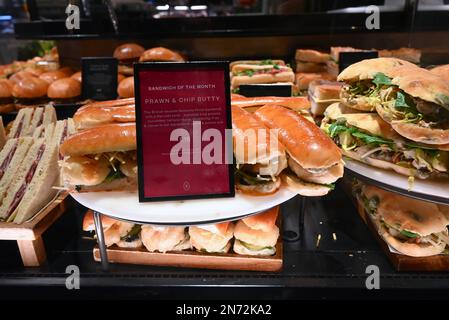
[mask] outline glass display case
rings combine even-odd
[[[162,46],[176,50],[192,60],[283,59],[293,65],[296,48],[308,48],[329,51],[330,47],[351,47],[363,49],[395,49],[403,47],[418,48],[422,53],[420,64],[424,67],[449,63],[449,2],[445,0],[379,0],[363,1],[341,0],[240,0],[186,1],[90,0],[56,1],[33,0],[21,1],[0,1],[0,33],[13,33],[9,18],[14,19],[14,39],[0,40],[0,50],[5,51],[4,41],[52,40],[56,42],[61,65],[80,70],[80,57],[109,56],[120,43],[135,42],[146,48]],[[178,268],[112,264],[106,273],[92,257],[92,249],[96,243],[92,235],[82,232],[82,218],[87,209],[71,200],[68,211],[45,234],[48,260],[42,267],[23,268],[16,243],[0,240],[0,295],[21,297],[41,292],[49,297],[71,296],[71,292],[64,290],[67,265],[77,265],[81,272],[81,295],[92,298],[99,294],[105,297],[172,297],[175,288],[177,297],[191,297],[193,291],[197,298],[217,297],[248,298],[301,298],[376,297],[377,293],[366,289],[367,267],[371,265],[379,266],[382,297],[398,298],[398,293],[411,292],[417,297],[438,296],[436,289],[449,289],[449,272],[398,272],[390,262],[373,234],[359,216],[348,188],[353,176],[347,174],[344,181],[337,183],[335,190],[326,196],[303,199],[298,196],[282,205],[284,250],[283,270],[278,273],[182,269]],[[66,29],[66,9],[69,4],[79,7],[80,29]],[[378,27],[368,28],[368,18],[378,11],[380,19]]]

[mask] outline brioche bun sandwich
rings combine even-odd
[[[235,240],[233,248],[234,252],[243,255],[263,255],[267,256],[276,254],[276,244],[279,237],[279,229],[276,225],[276,221],[278,216],[279,207],[274,207],[262,213],[251,216],[238,221],[235,227],[234,234]]]
[[[56,103],[73,103],[79,100],[81,95],[81,83],[75,79],[69,78],[62,78],[51,83],[48,88],[47,95],[52,100]]]
[[[283,146],[278,141],[276,136],[251,114],[239,107],[232,106],[232,122],[235,165],[235,183],[237,190],[246,193],[256,195],[262,195],[271,194],[275,192],[280,188],[281,182],[279,175],[287,166],[286,154]]]
[[[371,186],[362,185],[356,191],[356,196],[360,207],[364,209],[366,215],[372,222],[379,234],[386,243],[401,254],[414,257],[424,257],[436,255],[443,253],[449,242],[447,226],[449,222],[436,204],[417,200],[390,192]]]
[[[12,96],[13,82],[7,79],[0,79],[0,113],[7,113],[15,110],[13,94]]]
[[[130,76],[133,75],[133,64],[138,61],[140,56],[145,50],[143,47],[135,43],[127,43],[119,46],[114,50],[113,57],[117,59],[119,64],[118,67],[119,73]]]
[[[349,108],[340,103],[334,103],[325,110],[325,117],[322,122],[321,127],[334,141],[340,148],[345,156],[364,163],[383,169],[392,170],[403,175],[422,179],[433,178],[447,178],[449,170],[449,145],[429,145],[409,140],[401,136],[385,121],[375,112],[368,113]]]
[[[117,92],[120,98],[129,98],[134,97],[134,77],[127,77],[120,82],[118,86]]]
[[[176,52],[166,48],[162,47],[156,47],[147,50],[141,54],[139,61],[142,62],[184,62],[185,60],[183,56]]]
[[[22,80],[28,78],[32,78],[36,77],[35,75],[27,71],[22,70],[20,71],[15,73],[8,78],[9,81],[11,81],[13,85],[18,83]]]
[[[197,251],[209,253],[227,253],[231,247],[231,240],[234,235],[234,224],[231,222],[223,222],[223,223],[207,225],[191,226],[189,229],[190,241],[192,245]]]
[[[282,177],[287,185],[300,194],[306,196],[319,196],[324,195],[334,188],[334,182],[343,176],[343,164],[341,152],[331,139],[314,124],[299,114],[289,109],[279,106],[264,106],[256,111],[255,115],[265,126],[278,132],[279,142],[285,147],[286,151],[289,170],[283,173]]]
[[[40,78],[32,77],[28,77],[19,81],[13,86],[12,93],[13,97],[16,98],[18,108],[22,107],[35,106],[44,103],[48,102],[47,95],[48,83]]]
[[[257,84],[288,83],[293,83],[295,79],[295,75],[290,67],[286,66],[284,62],[280,60],[263,60],[259,61],[238,61],[230,64],[232,77],[231,78],[231,89],[237,89],[240,85],[247,84]]]
[[[365,60],[350,66],[339,75],[338,79],[344,81],[350,81],[365,105],[370,106],[369,110],[374,110],[402,136],[413,141],[429,144],[449,144],[449,84],[441,78],[427,70],[418,67],[406,61],[390,58],[379,58],[375,59]],[[361,103],[350,106],[359,110]]]
[[[73,74],[72,70],[69,68],[65,67],[57,70],[51,71],[46,72],[39,75],[39,78],[45,81],[49,84],[50,84],[57,80],[69,77]]]
[[[150,252],[159,252],[164,253],[170,251],[180,251],[184,250],[191,249],[189,235],[185,227],[172,227],[149,225],[142,225],[141,237],[144,247]]]
[[[65,187],[71,190],[75,190],[79,192],[98,191],[114,191],[125,190],[134,191],[137,187],[136,135],[136,127],[135,123],[125,123],[121,124],[109,124],[81,131],[67,138],[60,147],[60,151],[64,158],[61,164],[62,167],[61,172]]]
[[[105,215],[101,215],[101,220],[102,224],[105,243],[106,247],[110,247],[116,245],[121,248],[142,248],[142,242],[140,238],[141,225],[114,219],[109,217]],[[95,231],[95,227],[93,211],[89,210],[85,215],[83,221],[83,230],[86,231],[91,232]]]
[[[134,103],[126,105],[120,106],[105,106],[87,105],[80,108],[74,115],[73,119],[75,123],[77,130],[83,130],[107,124],[118,123],[135,122],[136,119],[135,114],[135,108]]]

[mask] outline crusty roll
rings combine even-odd
[[[146,61],[167,61],[182,62],[186,60],[178,53],[166,48],[162,47],[156,47],[147,50],[141,54],[139,61],[143,62]]]
[[[80,109],[74,114],[73,118],[75,125],[78,130],[82,130],[99,126],[112,123],[116,123],[135,122],[135,106],[133,104],[129,105],[115,107],[106,107],[86,106]]]
[[[121,124],[109,124],[79,132],[70,137],[61,145],[60,150],[61,154],[65,156],[75,156],[118,151],[129,151],[136,150],[136,127],[135,123],[125,123]]]
[[[260,97],[252,97],[248,98],[243,96],[233,94],[231,98],[231,106],[238,106],[243,108],[250,107],[268,105],[280,105],[289,108],[293,110],[305,110],[310,108],[310,103],[307,97],[276,97],[272,96]]]
[[[134,97],[134,77],[127,77],[119,83],[117,91],[119,97],[123,98],[127,98]]]
[[[280,106],[264,106],[255,113],[256,117],[269,128],[278,130],[279,133],[278,138],[282,145],[284,145],[291,157],[304,168],[328,168],[341,163],[341,153],[339,149],[330,138],[321,131],[319,127],[312,123],[296,112]]]
[[[277,218],[279,213],[279,206],[276,206],[262,213],[250,216],[243,219],[242,220],[246,225],[252,229],[259,230],[266,232],[268,232],[272,230],[276,223]]]
[[[289,69],[287,70],[272,74],[268,73],[254,74],[252,76],[244,75],[237,76],[233,76],[231,82],[231,88],[233,89],[237,88],[241,85],[250,84],[266,84],[282,82],[289,82],[293,83],[295,77],[293,72]]]
[[[308,62],[319,63],[326,63],[330,58],[330,57],[329,53],[326,53],[315,50],[309,49],[298,49],[296,50],[295,59],[298,61]]]

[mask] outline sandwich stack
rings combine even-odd
[[[311,105],[311,112],[313,116],[317,119],[322,117],[327,107],[333,103],[339,102],[340,98],[340,92],[342,85],[342,83],[334,81],[322,80],[315,80],[310,83],[308,91],[308,95]]]
[[[333,104],[326,109],[322,124],[322,128],[340,147],[344,155],[376,167],[392,170],[407,176],[411,179],[448,178],[449,160],[449,84],[440,77],[407,61],[391,58],[378,58],[361,61],[348,67],[338,76],[338,80],[346,82],[340,93],[341,102]]]
[[[330,58],[330,54],[310,49],[297,49],[295,54],[296,68],[295,82],[298,92],[307,92],[308,89],[311,82],[317,80],[335,80],[335,76],[327,72],[326,64]]]
[[[282,247],[279,240],[280,232],[277,224],[279,211],[279,207],[275,207],[257,215],[248,217],[236,222],[224,222],[216,224],[193,226],[188,227],[180,226],[167,226],[139,225],[102,216],[103,233],[110,261],[126,263],[188,267],[239,270],[278,271],[282,265]],[[88,231],[94,231],[93,213],[89,211],[84,217],[83,230]],[[94,256],[97,261],[98,249],[94,249]]]
[[[9,139],[29,136],[33,136],[39,127],[39,131],[46,126],[56,122],[56,112],[53,106],[49,105],[44,107],[30,108],[24,108],[18,111],[16,118],[13,122],[8,134]]]

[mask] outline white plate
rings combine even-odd
[[[401,175],[393,171],[380,169],[351,159],[345,158],[345,168],[352,173],[358,178],[372,184],[394,192],[418,199],[444,204],[449,204],[449,180],[423,180],[416,178],[412,184],[409,183],[407,176]]]
[[[142,223],[166,225],[193,225],[213,223],[217,223],[223,221],[234,220],[268,209],[284,202],[294,197],[296,193],[292,192],[286,188],[282,188],[273,195],[263,196],[251,196],[243,195],[237,192],[235,198],[225,198],[156,202],[139,203],[137,193],[121,192],[101,192],[79,193],[71,193],[72,197],[81,204],[93,210],[117,219],[126,220]]]

